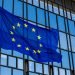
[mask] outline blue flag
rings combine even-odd
[[[15,16],[2,8],[0,8],[0,47],[7,50],[14,50],[19,52],[23,54],[29,55],[30,56],[35,60],[39,62],[61,62],[62,58],[62,56],[56,51],[58,43],[58,30],[54,29],[50,28],[52,29],[49,29],[35,25],[31,24],[32,23],[27,22],[16,16]]]

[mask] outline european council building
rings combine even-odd
[[[24,55],[16,51],[11,50],[7,50],[0,48],[0,75],[75,75],[75,0],[0,0],[0,7],[4,8],[5,9],[11,13],[17,16],[18,16],[26,21],[31,23],[34,24],[44,26],[46,28],[53,28],[58,30],[59,32],[59,39],[57,51],[62,55],[62,62],[60,63],[55,62],[51,63],[53,62],[40,63],[32,59],[30,56]]]

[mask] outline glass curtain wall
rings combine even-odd
[[[1,48],[0,49],[0,75],[75,75],[75,9],[74,7],[75,1],[73,0],[74,1],[70,0],[0,0],[0,7],[4,8],[5,9],[11,13],[22,18],[23,19],[33,24],[40,25],[46,28],[53,28],[59,30],[59,40],[58,47],[57,51],[62,55],[62,62],[60,63],[53,62],[55,63],[48,62],[46,63],[41,63],[37,62],[30,57],[26,55],[24,55],[15,51],[11,50],[5,50]]]

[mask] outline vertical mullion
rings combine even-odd
[[[25,64],[24,57],[24,53],[23,55],[23,75],[25,75],[26,74],[25,69]],[[24,21],[24,0],[23,0],[22,5],[22,15]],[[24,35],[24,26],[23,28],[23,37]]]
[[[74,65],[73,60],[72,49],[71,38],[70,39],[71,34],[70,36],[69,25],[68,27],[69,37],[70,43],[71,53],[72,61],[73,71],[74,69]],[[68,19],[67,22],[68,24]]]
[[[12,12],[14,15],[14,0],[13,1]],[[11,74],[13,75],[13,69],[11,67]],[[17,59],[16,61],[16,68],[17,66]],[[12,51],[12,56],[13,54],[13,49]]]
[[[50,28],[50,23],[49,12],[48,1],[48,0],[47,1],[47,8],[48,12],[47,10],[48,14],[48,28]],[[49,75],[51,75],[50,72],[50,66],[49,65],[50,65],[48,61],[48,66]]]
[[[57,30],[59,30],[58,23],[58,19],[56,14],[56,18],[57,26]],[[60,50],[61,44],[60,43],[60,39],[59,40],[59,50],[61,55],[61,48]],[[61,68],[62,66],[62,61],[61,63]],[[59,39],[60,37],[60,36],[59,34]]]
[[[68,57],[70,70],[71,70],[71,65],[69,52],[69,48],[68,39],[68,35],[66,34],[67,46],[68,52],[67,50],[68,54]],[[66,22],[65,19],[66,20],[68,20],[64,18],[64,21],[65,25],[64,23],[65,27],[65,30],[67,34],[67,32],[66,23],[65,22]],[[66,14],[67,14],[67,13],[66,12]],[[65,15],[65,14],[64,13],[64,15]],[[68,24],[68,21],[67,22]],[[69,31],[69,28],[68,29]]]

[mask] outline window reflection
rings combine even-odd
[[[58,16],[58,24],[59,30],[64,31],[65,31],[65,27],[64,18],[60,16]]]
[[[67,72],[67,75],[71,75],[70,70],[65,71]]]
[[[29,71],[33,71],[34,73],[34,62],[30,61],[29,62]]]
[[[30,5],[28,5],[28,19],[32,21],[36,22],[36,10],[34,6]]]
[[[14,0],[14,8],[15,6],[14,10],[14,14],[18,16],[22,17],[22,10],[23,12],[22,7],[22,2],[18,1],[19,0]]]
[[[56,19],[56,15],[52,13],[49,13],[50,21],[50,26],[53,28],[57,29],[57,24]]]
[[[0,74],[3,75],[11,75],[11,69],[9,68],[0,66]]]
[[[52,68],[54,69],[54,75],[58,75],[58,68],[56,67]]]
[[[70,20],[68,20],[68,23],[70,34],[75,35],[75,29],[74,22]]]
[[[13,71],[13,75],[23,75],[23,71],[14,69]]]
[[[61,75],[65,75],[65,70],[63,69],[59,69],[59,74]]]
[[[45,17],[44,10],[37,8],[37,19],[38,23],[45,25]]]
[[[41,73],[42,73],[42,64],[36,63],[36,72]]]
[[[67,45],[66,34],[61,32],[59,32],[60,38],[60,47],[63,49],[67,50]]]
[[[1,65],[7,65],[7,55],[5,55],[1,54]]]
[[[69,58],[68,53],[67,51],[62,51],[64,50],[61,51],[62,57],[62,67],[64,68],[68,68],[69,69],[70,68],[69,64],[70,66],[69,62]],[[66,64],[66,62],[67,62],[67,63]]]
[[[14,1],[10,0],[7,0],[9,1],[4,0],[4,8],[10,12],[12,13],[12,2]],[[2,0],[0,0],[0,1],[1,1]]]
[[[72,51],[75,52],[75,37],[73,36],[69,36],[72,38],[71,39]]]
[[[23,59],[19,59],[18,57],[18,67],[19,69],[23,69]]]
[[[8,57],[9,61],[8,59],[8,65],[12,67],[16,67],[16,58],[8,56],[10,57]]]
[[[46,11],[46,20],[47,24],[46,25],[49,26],[49,24],[50,21],[50,26],[53,28],[57,29],[57,21],[58,23],[59,30],[64,31],[65,33],[65,25],[66,23],[66,27],[67,31],[66,31],[68,34],[70,30],[70,34],[74,36],[70,36],[70,38],[69,39],[69,33],[68,35],[69,50],[71,51],[70,44],[70,39],[71,38],[72,51],[75,52],[75,30],[74,23],[75,19],[75,12],[71,11],[71,13],[70,12],[67,8],[67,12],[64,8],[63,9],[60,5],[58,10],[58,5],[56,4],[51,3],[53,2],[48,1],[48,10],[47,7],[47,3],[45,4],[46,10],[52,11],[50,12]],[[44,74],[49,75],[49,73],[50,71],[52,75],[53,72],[51,72],[54,71],[54,75],[71,75],[70,72],[70,70],[65,70],[67,69],[71,69],[69,67],[70,66],[69,63],[69,57],[70,55],[70,60],[71,68],[72,70],[73,68],[73,63],[74,61],[74,69],[75,67],[75,58],[74,60],[75,54],[70,52],[69,51],[69,55],[68,57],[68,52],[63,50],[62,49],[61,53],[63,57],[62,66],[64,69],[59,68],[59,69],[58,71],[58,67],[59,67],[61,67],[61,64],[57,63],[52,63],[54,64],[52,65],[57,66],[57,67],[54,67],[53,70],[52,69],[51,65],[49,70],[48,65],[49,67],[48,63],[43,64],[37,63],[35,65],[33,60],[32,60],[28,63],[25,62],[25,65],[26,69],[25,67],[26,72],[31,71],[33,71],[28,73],[30,74],[28,75],[42,75],[43,70],[44,70]],[[20,58],[23,58],[23,55],[15,51],[14,50],[13,55],[14,57],[10,57],[9,55],[11,55],[12,51],[10,50],[1,49],[1,52],[4,53],[4,54],[2,54],[1,55],[1,65],[7,66],[7,63],[9,67],[12,67],[17,69],[13,69],[13,75],[23,75],[23,59]],[[44,4],[43,0],[40,0],[40,7],[43,9],[37,8],[38,6],[39,8],[39,0],[33,0],[33,5],[29,5],[32,4],[32,0],[24,0],[26,2],[26,1],[31,4],[27,4],[28,6],[28,8],[26,8],[26,4],[25,2],[24,5],[24,18],[27,19],[27,13],[28,15],[28,20],[30,20],[36,22],[36,18],[37,18],[38,23],[44,25],[45,25],[45,12],[44,14],[45,10],[43,10],[44,8]],[[20,0],[18,1],[19,0],[14,0],[14,1],[14,5],[12,4],[13,2],[12,2],[13,0],[7,0],[9,1],[4,0],[4,4],[3,7],[10,12],[12,12],[13,10],[12,8],[14,7],[14,13],[16,15],[22,17],[23,13],[23,8],[22,10],[23,5],[21,4],[23,4]],[[60,37],[60,48],[67,50],[67,41],[66,34],[61,32],[59,33]],[[1,67],[1,75],[11,75],[11,69],[6,67]],[[64,22],[65,17],[64,19],[64,13],[66,18],[67,17],[67,19]],[[2,0],[0,0],[0,7],[2,4]],[[35,68],[36,68],[36,72],[38,72],[38,74],[36,73],[31,73],[34,72],[35,72]],[[68,20],[68,18],[70,19],[71,19],[71,16],[72,16],[72,20],[71,20]],[[72,53],[73,54],[73,62],[72,60]],[[16,62],[16,60],[15,56],[16,57],[18,57],[17,60]],[[60,14],[62,16],[57,16]],[[36,12],[37,12],[37,16],[36,16]],[[68,32],[68,28],[69,26],[69,30]],[[49,21],[48,23],[48,18],[49,20]],[[8,54],[6,55],[3,55],[5,54]],[[24,57],[27,58],[27,56]],[[53,12],[55,13],[50,13]],[[49,17],[48,15],[49,12]],[[22,70],[17,70],[20,69]],[[56,1],[58,0],[54,0]],[[35,7],[36,5],[37,7]],[[27,12],[28,10],[28,14]],[[71,15],[70,17],[70,13]],[[71,21],[73,20],[74,20],[74,21]],[[8,59],[7,56],[8,55]],[[67,65],[66,63],[67,61]],[[59,73],[57,72],[59,71]],[[16,64],[17,63],[17,66]],[[65,72],[66,71],[66,74]]]

